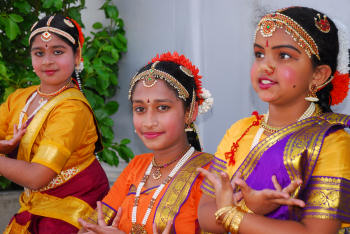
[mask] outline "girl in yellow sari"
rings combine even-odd
[[[33,25],[29,39],[30,49],[33,67],[41,82],[39,86],[33,86],[15,91],[0,107],[0,152],[7,155],[0,158],[0,174],[25,188],[20,197],[20,209],[10,222],[4,233],[70,233],[77,232],[80,227],[77,218],[89,212],[96,207],[96,201],[102,199],[108,191],[108,181],[104,172],[93,153],[101,149],[100,139],[92,110],[88,102],[80,90],[80,80],[77,87],[72,82],[72,77],[78,78],[78,72],[81,61],[81,51],[84,40],[79,26],[74,20],[58,15],[44,17]]]
[[[205,230],[214,232],[251,233],[335,233],[339,230],[348,234],[350,223],[350,135],[343,129],[350,126],[350,116],[332,112],[330,106],[342,102],[346,96],[349,88],[349,60],[347,35],[340,23],[335,24],[328,16],[314,9],[303,7],[290,7],[270,13],[261,18],[257,28],[254,44],[255,60],[251,69],[251,82],[260,99],[269,104],[268,114],[262,115],[255,113],[251,117],[240,120],[227,131],[219,146],[210,172],[200,169],[208,178],[203,184],[202,188],[205,193],[202,197],[199,209],[199,222]],[[286,193],[286,204],[270,195],[273,189]],[[241,191],[233,197],[233,191],[238,185]],[[297,203],[287,203],[293,199],[299,199]],[[243,200],[235,199],[241,193]],[[298,206],[286,206],[290,204],[298,204]],[[230,178],[234,184],[232,189]]]

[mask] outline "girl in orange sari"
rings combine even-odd
[[[78,217],[90,212],[96,207],[96,201],[102,199],[108,191],[108,181],[104,172],[97,160],[94,153],[101,149],[100,139],[92,110],[87,100],[79,88],[72,83],[72,76],[78,78],[78,71],[81,60],[81,51],[83,43],[83,36],[78,25],[74,20],[58,15],[44,17],[33,25],[29,39],[32,62],[33,67],[41,82],[39,86],[33,86],[15,91],[0,107],[0,152],[7,155],[0,158],[0,174],[18,184],[23,186],[25,191],[20,196],[20,209],[10,222],[4,233],[68,233],[77,232],[80,227]]]
[[[98,218],[97,214],[81,221],[85,229],[80,232],[89,231],[95,233],[143,233],[162,232],[166,228],[174,233],[199,233],[199,227],[197,213],[197,208],[202,193],[200,187],[203,178],[196,171],[197,167],[208,168],[212,155],[202,152],[197,135],[194,131],[193,124],[198,112],[206,112],[212,104],[209,91],[202,89],[198,69],[186,58],[182,55],[175,54],[167,53],[156,57],[147,65],[142,68],[131,80],[129,94],[133,109],[133,120],[135,131],[144,143],[152,152],[136,156],[123,171],[108,194],[102,201],[102,211]],[[117,210],[119,215],[119,222],[115,222],[112,226],[107,226],[112,220]]]

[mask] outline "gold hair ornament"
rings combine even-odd
[[[317,14],[318,18],[314,17],[315,23],[315,25],[320,31],[324,33],[328,33],[330,30],[330,24],[328,20],[327,21],[327,16],[325,15],[323,15],[323,20],[321,17],[320,13]]]
[[[297,42],[300,47],[304,49],[307,55],[311,58],[312,54],[316,56],[320,61],[320,58],[318,48],[316,43],[312,37],[304,30],[304,28],[291,18],[279,12],[274,12],[276,13],[271,13],[266,15],[261,19],[259,23],[256,31],[260,30],[262,37],[271,37],[273,33],[277,28],[281,28],[285,27],[285,30],[287,34],[291,35],[293,39]]]
[[[52,16],[48,19],[47,23],[48,24],[44,27],[39,28],[30,33],[29,42],[30,42],[33,37],[39,33],[41,33],[42,31],[41,38],[42,40],[46,42],[50,41],[52,39],[52,35],[50,32],[58,34],[64,37],[69,40],[72,44],[75,44],[75,39],[68,33],[62,30],[50,26],[52,19],[53,21],[54,16]],[[33,27],[34,28],[35,24]]]
[[[130,83],[129,94],[128,96],[129,100],[131,99],[132,91],[136,83],[140,80],[142,80],[144,86],[147,87],[152,87],[156,84],[157,80],[158,79],[162,79],[164,80],[178,91],[178,97],[184,100],[185,101],[189,96],[189,94],[185,87],[171,75],[165,72],[155,69],[155,68],[159,61],[156,61],[151,67],[150,69],[142,72],[133,77]]]

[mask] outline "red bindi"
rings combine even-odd
[[[147,103],[150,103],[150,101],[151,100],[147,99]]]
[[[268,47],[268,40],[266,40],[266,47]]]

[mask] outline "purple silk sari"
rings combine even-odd
[[[300,177],[303,181],[303,185],[294,192],[293,196],[308,202],[310,191],[313,191],[315,183],[322,184],[324,190],[324,184],[331,184],[329,187],[334,186],[335,181],[339,181],[339,188],[335,192],[339,197],[339,207],[327,207],[327,212],[328,217],[339,219],[350,224],[350,207],[349,203],[350,181],[343,178],[329,177],[319,183],[319,178],[311,176],[316,164],[321,149],[326,136],[335,131],[346,127],[350,127],[350,116],[332,113],[328,113],[318,117],[313,117],[300,121],[285,128],[266,138],[254,147],[245,159],[236,172],[241,172],[248,185],[254,189],[258,190],[275,188],[270,178],[275,174],[279,183],[283,187],[288,186],[292,181]],[[276,210],[267,215],[269,217],[282,220],[293,219],[297,220],[301,219],[300,210],[296,209],[291,210],[286,206],[281,206]],[[304,215],[308,210],[313,210],[314,215],[324,215],[325,207],[308,207],[308,203],[304,210]],[[324,209],[318,213],[317,209]],[[332,180],[332,185],[329,181]]]

